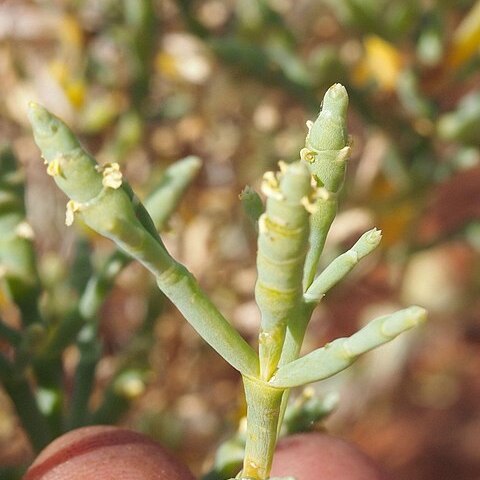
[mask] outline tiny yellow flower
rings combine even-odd
[[[62,157],[57,157],[50,162],[47,167],[47,174],[53,177],[62,175],[61,164],[60,166],[61,158]]]
[[[66,209],[65,223],[67,226],[71,226],[73,224],[74,220],[74,216],[75,212],[79,211],[81,206],[81,204],[72,200],[71,200],[67,202]]]
[[[115,163],[106,163],[105,165],[97,167],[97,170],[102,173],[103,177],[102,182],[103,186],[107,188],[118,189],[121,185],[123,176],[118,163],[114,162]]]

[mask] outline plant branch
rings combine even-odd
[[[141,263],[155,275],[159,287],[178,308],[199,334],[222,356],[239,371],[248,375],[256,375],[258,368],[258,357],[250,346],[220,313],[200,288],[197,282],[188,270],[173,259],[166,250],[157,233],[153,234],[147,224],[153,224],[150,217],[138,219],[130,195],[122,187],[122,177],[117,164],[98,167],[95,161],[83,149],[65,124],[42,107],[32,103],[29,112],[29,117],[33,127],[35,139],[48,165],[47,170],[54,178],[57,184],[71,199],[67,206],[67,223],[72,223],[77,213],[90,228],[115,242],[123,250]]]
[[[372,321],[366,326],[348,338],[339,338],[312,352],[290,363],[280,367],[268,384],[278,388],[290,388],[321,380],[332,376],[348,367],[362,354],[392,340],[401,333],[418,325],[426,320],[426,310],[416,305],[389,315],[382,316]]]
[[[340,281],[357,265],[360,260],[370,253],[379,245],[381,238],[381,232],[375,228],[362,235],[352,248],[332,261],[314,281],[304,295],[305,301],[317,303],[321,301],[326,292]]]

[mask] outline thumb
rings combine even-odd
[[[56,439],[41,452],[30,467],[22,480],[186,480],[195,480],[187,467],[177,460],[167,450],[144,435],[125,429],[109,426],[92,426],[78,429],[70,432]]]

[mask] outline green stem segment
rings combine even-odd
[[[360,260],[370,253],[379,245],[381,238],[381,231],[374,228],[362,235],[352,248],[332,261],[318,276],[306,291],[304,297],[307,302],[320,302],[325,294],[329,290],[341,280],[357,265]]]
[[[335,216],[337,208],[337,194],[343,185],[346,169],[346,163],[350,154],[346,124],[346,119],[348,104],[348,95],[345,88],[338,83],[329,88],[324,97],[322,108],[315,122],[306,122],[309,129],[306,139],[305,148],[300,151],[301,158],[308,166],[313,177],[319,187],[316,207],[311,214],[310,247],[305,264],[303,281],[304,291],[310,286],[315,276],[328,231]]]
[[[247,405],[247,435],[243,469],[241,475],[241,479],[268,479],[269,475],[277,438],[277,433],[280,409],[284,389],[273,388],[266,383],[260,380],[243,376]]]
[[[124,251],[116,250],[108,258],[101,269],[89,280],[79,302],[77,314],[83,326],[78,336],[77,343],[80,353],[79,363],[76,370],[71,403],[72,407],[69,422],[70,426],[74,428],[88,423],[88,403],[93,385],[96,366],[101,356],[101,343],[98,337],[98,312],[106,296],[111,289],[118,274],[132,259]],[[201,166],[200,158],[189,156],[175,163],[166,169],[158,186],[146,199],[145,207],[150,215],[157,230],[162,230],[181,199],[185,191],[198,172]],[[82,325],[76,321],[77,329]],[[128,401],[120,404],[128,406]]]
[[[48,166],[46,171],[54,177],[57,184],[71,199],[67,205],[67,223],[71,223],[77,214],[93,230],[114,241],[123,250],[141,263],[155,275],[159,287],[171,301],[175,304],[199,334],[221,355],[235,368],[244,374],[255,376],[258,370],[258,357],[249,345],[221,314],[204,293],[188,270],[173,259],[167,252],[156,231],[152,232],[153,222],[145,212],[139,217],[138,206],[133,206],[129,188],[122,188],[122,177],[117,164],[110,164],[100,167],[82,148],[67,126],[59,119],[37,104],[31,103],[29,113],[29,117],[33,127],[35,139]]]
[[[312,352],[278,369],[274,377],[268,383],[278,388],[290,388],[321,380],[337,374],[353,363],[361,355],[392,340],[401,333],[413,328],[426,320],[426,310],[416,305],[389,315],[385,315],[372,321],[349,338],[339,338]]]
[[[276,369],[281,356],[288,321],[302,302],[303,295],[301,282],[303,273],[303,267],[308,246],[309,214],[304,205],[311,193],[310,173],[303,163],[298,162],[289,165],[281,164],[281,171],[275,176],[271,171],[265,175],[262,188],[267,197],[265,213],[259,218],[259,228],[257,262],[258,277],[255,288],[255,297],[261,313],[261,331],[259,337],[259,347],[261,378],[266,382]]]

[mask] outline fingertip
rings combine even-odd
[[[24,476],[23,480],[183,480],[195,480],[186,466],[176,459],[173,455],[160,445],[144,435],[130,430],[109,426],[92,426],[78,429],[70,432],[60,437],[47,446],[37,457]]]
[[[387,476],[373,460],[352,444],[340,438],[321,433],[310,433],[306,434],[298,434],[282,439],[279,443],[274,456],[271,476],[292,476],[299,480],[388,480]]]

